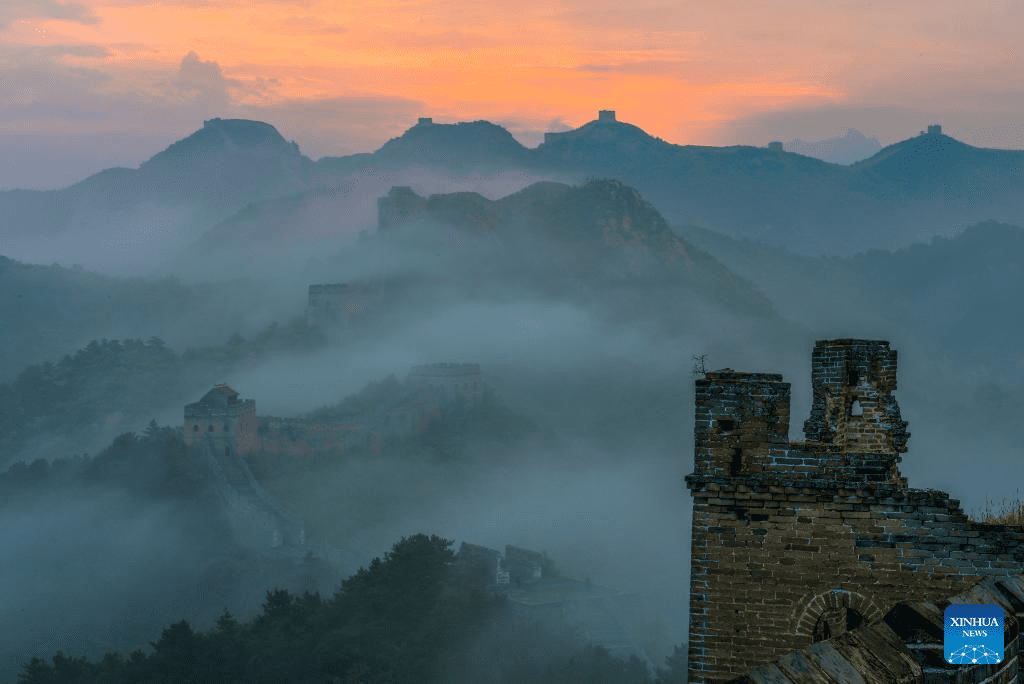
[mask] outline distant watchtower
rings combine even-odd
[[[941,125],[927,125],[927,135],[932,136],[941,136],[942,134]]]
[[[599,115],[598,122],[616,122],[616,115],[614,110],[599,110]]]
[[[184,415],[184,440],[187,446],[192,447],[198,446],[205,437],[211,439],[214,447],[219,447],[221,451],[232,448],[238,453],[243,454],[255,448],[257,425],[254,400],[239,400],[239,394],[225,384],[217,384],[197,402],[185,406]]]
[[[419,117],[417,124],[418,126],[431,125],[433,124],[432,117]]]
[[[428,204],[426,198],[420,196],[408,186],[393,186],[386,196],[378,198],[378,232],[386,232],[390,230],[423,211]]]
[[[778,141],[773,141],[768,143],[768,151],[781,152],[784,150],[782,142]]]

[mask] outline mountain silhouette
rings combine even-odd
[[[104,170],[66,188],[54,190],[15,190],[0,192],[0,235],[60,235],[66,231],[100,226],[121,214],[149,206],[192,207],[191,223],[204,229],[234,213],[251,202],[303,190],[309,187],[310,160],[302,156],[294,142],[289,143],[269,124],[249,120],[216,118],[205,122],[202,129],[175,143],[134,169],[120,167]]]
[[[797,138],[784,144],[784,149],[795,153],[817,158],[827,162],[838,164],[851,164],[869,157],[881,150],[882,146],[876,137],[869,138],[856,129],[848,129],[843,136],[829,139],[809,142]]]
[[[1001,379],[1009,383],[1024,383],[1024,369],[1018,352],[1024,309],[1018,293],[1024,288],[1024,272],[1019,259],[1024,250],[1024,228],[987,220],[950,237],[940,236],[893,251],[870,250],[842,258],[809,257],[690,226],[674,227],[684,239],[714,255],[731,271],[762,289],[785,317],[825,334],[853,329],[913,340],[923,357],[956,369],[996,369]]]
[[[923,134],[886,147],[871,157],[853,165],[856,170],[880,178],[912,196],[940,197],[944,195],[975,206],[981,206],[995,195],[1000,196],[1009,192],[1018,192],[1024,179],[1024,151],[976,148],[939,133]]]
[[[670,144],[618,119],[610,111],[574,130],[549,134],[535,150],[521,146],[504,128],[484,121],[443,125],[424,119],[374,152],[311,161],[268,124],[237,119],[214,119],[135,169],[109,169],[61,191],[0,191],[0,235],[55,235],[88,225],[101,228],[111,215],[145,205],[193,207],[187,234],[197,234],[252,203],[340,188],[365,173],[390,174],[413,168],[448,171],[519,169],[532,174],[581,182],[590,177],[614,178],[638,190],[672,223],[704,226],[732,236],[787,248],[803,254],[851,254],[867,248],[896,248],[986,220],[1024,224],[1024,151],[978,149],[942,134],[939,127],[886,148],[867,159],[846,167],[788,151],[747,146],[716,147]]]
[[[675,291],[680,288],[714,302],[724,310],[748,316],[775,318],[776,314],[769,300],[702,250],[688,244],[670,229],[663,216],[633,188],[615,180],[595,179],[578,186],[543,181],[497,200],[490,200],[476,193],[439,194],[424,198],[406,188],[394,188],[380,202],[380,222],[377,235],[399,246],[413,241],[424,232],[431,238],[440,237],[445,249],[457,252],[469,246],[474,262],[454,257],[464,271],[518,284],[542,282],[583,281],[596,292],[624,285],[633,290]],[[478,241],[475,246],[467,242],[467,234]]]
[[[266,197],[295,192],[307,188],[311,162],[300,154],[297,144],[287,142],[273,126],[257,121],[215,118],[204,122],[204,127],[154,156],[139,167],[139,176],[145,188],[152,192],[161,190],[164,197],[185,200],[198,196],[214,206],[234,208]]]

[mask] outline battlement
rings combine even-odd
[[[896,352],[884,341],[841,339],[817,341],[812,356],[812,403],[810,416],[804,424],[806,441],[789,443],[790,409],[790,385],[778,374],[740,372],[729,369],[709,372],[696,383],[695,428],[695,477],[759,476],[794,481],[823,478],[847,482],[882,482],[906,486],[896,467],[909,436],[893,394],[896,386]]]
[[[945,491],[911,489],[897,469],[909,435],[896,402],[897,355],[887,341],[852,339],[817,340],[812,355],[810,416],[804,424],[805,442],[789,442],[790,385],[777,374],[739,372],[729,369],[710,372],[696,382],[694,471],[684,479],[693,497],[688,681],[695,684],[725,681],[882,617],[900,601],[936,602],[967,589],[984,578],[1024,572],[1024,529],[971,522]]]
[[[785,454],[788,444],[790,400],[790,384],[782,382],[782,376],[777,374],[749,373],[724,369],[707,373],[704,379],[696,380],[695,443],[695,473],[714,477],[726,477],[751,474],[763,471],[770,466],[772,459]]]

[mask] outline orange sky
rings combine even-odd
[[[13,134],[82,135],[119,131],[150,141],[132,167],[216,115],[269,121],[311,157],[374,150],[425,115],[439,122],[486,119],[505,126],[526,145],[538,145],[544,130],[580,126],[605,107],[654,135],[679,144],[765,144],[769,139],[824,139],[855,128],[888,144],[915,134],[928,123],[942,123],[948,134],[976,145],[1021,148],[1022,74],[1018,34],[1024,26],[1024,2],[859,1],[751,0],[611,2],[368,0],[88,0],[78,3],[55,0],[5,0],[0,10],[0,129]]]

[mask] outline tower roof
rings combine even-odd
[[[233,404],[238,400],[239,393],[227,385],[222,383],[216,385],[203,396],[198,403],[213,405]]]

